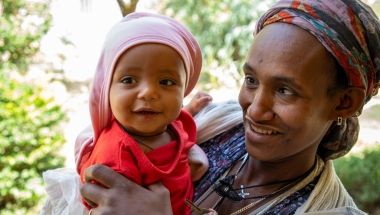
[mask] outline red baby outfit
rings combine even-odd
[[[93,151],[84,155],[81,161],[80,168],[81,181],[84,182],[84,170],[88,167],[96,163],[105,164],[140,185],[147,186],[160,180],[170,192],[171,203],[174,215],[179,215],[190,214],[190,209],[185,203],[185,199],[191,200],[193,195],[193,187],[188,160],[188,152],[195,142],[196,134],[196,128],[195,123],[191,115],[185,111],[181,111],[179,117],[168,126],[177,135],[177,140],[168,143],[145,154],[135,140],[114,120],[109,128],[104,129],[94,147]]]

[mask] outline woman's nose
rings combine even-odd
[[[252,120],[257,121],[267,121],[273,119],[274,115],[273,108],[274,103],[273,100],[273,95],[271,95],[271,93],[265,91],[265,89],[257,89],[253,94],[251,97],[251,101],[249,106],[247,110],[247,113]]]

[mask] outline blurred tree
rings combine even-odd
[[[128,3],[123,0],[116,0],[118,4],[120,11],[121,12],[123,17],[130,13],[135,11],[139,0],[129,0]],[[84,9],[88,8],[91,3],[92,0],[81,0],[81,5]]]
[[[122,0],[117,0],[119,7],[121,11],[123,17],[130,13],[135,11],[136,9],[136,5],[137,7],[138,0],[130,0],[129,4],[126,3]]]
[[[160,7],[163,13],[176,18],[186,24],[196,36],[202,48],[204,56],[204,64],[202,73],[200,83],[204,90],[224,86],[239,87],[242,75],[240,72],[243,61],[247,53],[253,37],[253,32],[255,24],[260,15],[275,1],[273,0],[222,0],[218,1],[210,0],[163,0]]]
[[[35,208],[41,198],[43,192],[41,174],[45,170],[62,166],[64,159],[58,155],[58,150],[64,141],[60,124],[65,117],[61,109],[52,98],[47,97],[42,86],[37,86],[25,81],[25,75],[40,47],[40,40],[50,27],[51,19],[49,12],[49,0],[28,1],[24,0],[0,0],[0,7],[0,107],[0,215],[17,214],[36,214]]]

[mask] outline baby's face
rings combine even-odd
[[[129,49],[121,55],[115,67],[110,88],[110,104],[112,112],[118,122],[130,133],[145,136],[155,135],[165,131],[168,124],[177,118],[181,109],[185,90],[186,73],[184,64],[180,55],[173,49],[165,45],[164,44],[143,44],[135,46]]]

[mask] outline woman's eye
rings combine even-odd
[[[288,88],[284,87],[281,88],[280,89],[279,87],[278,92],[284,95],[295,95],[295,92],[292,90]]]
[[[131,84],[137,82],[131,77],[124,77],[121,81],[122,83],[127,84]]]
[[[245,84],[248,86],[253,87],[251,86],[255,86],[257,85],[257,81],[254,77],[250,76],[246,76],[245,79]]]
[[[163,79],[165,80],[161,80],[160,83],[161,85],[170,86],[177,84],[175,82],[175,81],[167,79]]]

